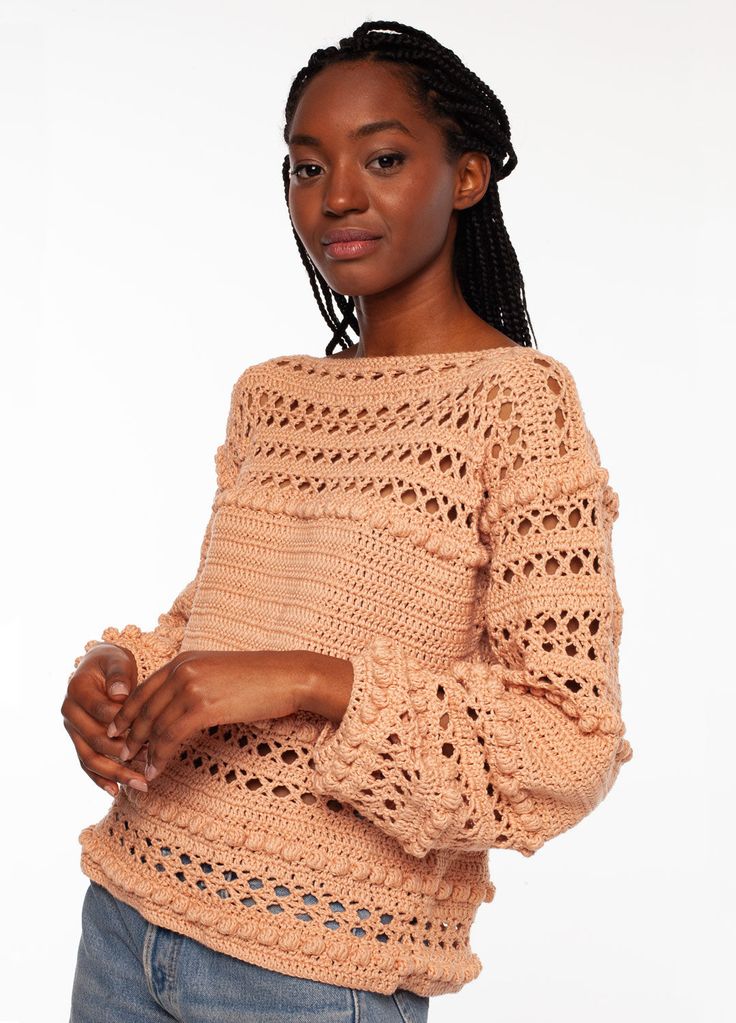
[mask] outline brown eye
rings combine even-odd
[[[295,177],[304,177],[298,174],[300,169],[304,168],[313,167],[319,167],[315,164],[302,163],[295,166],[295,168],[291,171],[291,175]],[[312,177],[316,175],[308,175],[305,177]]]
[[[387,166],[379,167],[380,170],[389,171],[393,170],[404,162],[405,158],[403,154],[397,153],[389,153],[385,154],[382,154],[375,158],[371,163],[372,163],[378,160],[390,160],[395,162],[392,166]]]

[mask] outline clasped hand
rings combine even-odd
[[[145,777],[150,781],[160,773],[181,744],[198,731],[220,724],[256,721],[287,716],[298,711],[298,687],[291,682],[282,657],[275,651],[189,651],[179,654],[151,675],[128,696],[107,728],[110,738],[128,730],[120,760],[133,759],[144,744],[148,744]]]

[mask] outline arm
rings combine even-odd
[[[351,660],[353,683],[339,725],[328,720],[313,747],[313,790],[350,803],[413,856],[422,857],[432,849],[475,851],[491,847],[512,848],[530,857],[544,842],[576,824],[600,803],[633,753],[624,735],[617,670],[622,614],[611,554],[611,526],[617,515],[617,498],[599,461],[596,445],[586,428],[575,385],[566,367],[553,359],[516,402],[505,395],[486,445],[483,469],[487,490],[478,521],[491,557],[481,597],[484,623],[493,660],[475,657],[435,669],[417,660],[389,635],[374,635]],[[346,671],[340,668],[341,692],[347,694]]]
[[[109,642],[129,650],[135,657],[139,683],[172,659],[179,651],[208,551],[212,527],[217,508],[218,499],[224,488],[234,482],[243,456],[244,443],[250,432],[250,417],[247,405],[248,396],[243,385],[245,372],[236,382],[232,390],[225,439],[218,447],[215,456],[217,486],[200,551],[199,563],[195,576],[178,595],[169,610],[159,616],[157,626],[149,631],[143,631],[136,625],[128,624],[121,630],[109,625],[102,633],[101,639],[91,639],[84,646],[85,653],[101,642]],[[78,666],[85,654],[76,657],[74,664]]]

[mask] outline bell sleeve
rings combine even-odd
[[[546,356],[535,361],[517,392],[507,387],[489,413],[482,458],[483,499],[478,511],[478,531],[490,554],[479,596],[487,649],[439,668],[426,665],[387,632],[372,635],[351,659],[354,679],[348,707],[339,724],[328,720],[314,744],[311,757],[313,791],[349,803],[412,856],[422,858],[432,850],[478,851],[505,847],[530,857],[548,840],[577,824],[603,800],[633,752],[625,735],[618,678],[618,655],[623,613],[614,573],[611,533],[619,503],[585,422],[575,382],[565,364]]]
[[[207,555],[219,497],[225,488],[235,481],[242,458],[243,445],[250,432],[249,397],[244,386],[245,372],[236,382],[232,389],[224,443],[219,444],[214,457],[217,483],[208,521],[200,548],[199,563],[195,576],[180,592],[169,609],[159,615],[156,626],[148,632],[133,624],[127,624],[122,630],[110,625],[104,629],[99,639],[90,639],[74,662],[75,669],[89,650],[103,642],[112,643],[128,650],[135,656],[138,683],[143,682],[150,675],[176,656],[179,651]]]

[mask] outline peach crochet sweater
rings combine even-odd
[[[107,628],[102,637],[133,651],[141,681],[181,650],[307,649],[351,660],[355,678],[347,710],[339,725],[312,713],[206,729],[186,742],[145,794],[123,787],[103,819],[80,832],[82,871],[152,921],[230,955],[285,974],[389,994],[399,987],[430,996],[459,990],[483,969],[468,940],[477,909],[496,891],[488,872],[488,849],[514,849],[526,857],[589,814],[606,795],[633,749],[624,737],[617,670],[622,614],[612,563],[611,529],[619,509],[567,366],[535,349],[516,346],[453,354],[346,358],[294,355],[269,359],[246,369],[233,388],[225,439],[215,454],[217,488],[196,574],[152,630]]]

